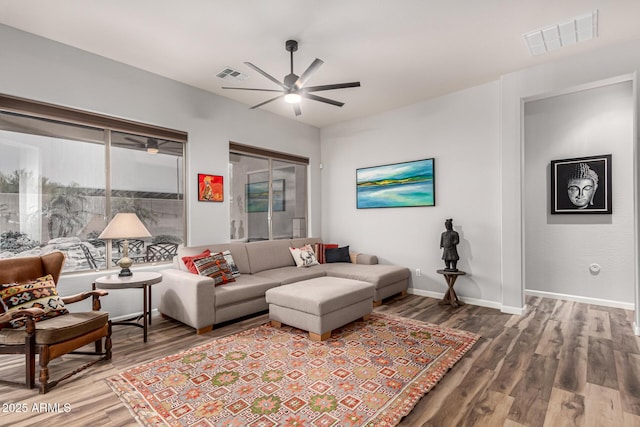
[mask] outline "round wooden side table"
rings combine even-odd
[[[132,276],[120,277],[116,274],[99,277],[92,283],[92,289],[122,289],[143,288],[143,311],[141,315],[124,321],[112,322],[113,325],[129,325],[143,328],[143,339],[146,344],[148,327],[151,323],[152,295],[151,290],[151,286],[162,281],[162,274],[155,272],[134,272]],[[137,322],[143,317],[143,324],[141,325]]]
[[[460,301],[457,296],[454,290],[454,285],[458,277],[459,276],[466,275],[466,272],[460,270],[454,271],[449,271],[444,269],[440,269],[436,272],[444,276],[448,286],[448,289],[443,298],[439,303],[441,305],[452,305],[454,308],[465,304],[461,301]]]

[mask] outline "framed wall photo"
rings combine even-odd
[[[377,208],[435,206],[435,162],[434,158],[372,167],[356,169],[357,203],[357,209]]]
[[[604,155],[551,161],[551,214],[612,214],[612,173],[611,154]]]
[[[223,176],[204,174],[198,174],[198,201],[219,202],[224,202],[224,195]]]

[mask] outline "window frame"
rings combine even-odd
[[[186,132],[111,116],[33,100],[22,98],[0,93],[0,112],[17,114],[38,119],[48,120],[70,125],[77,125],[95,128],[102,131],[104,135],[105,157],[105,194],[107,195],[105,207],[105,214],[110,220],[111,214],[111,132],[129,133],[137,136],[167,140],[183,144],[183,151],[182,155],[183,167],[182,177],[184,185],[183,200],[183,232],[182,239],[185,243],[188,235],[188,224],[187,217],[188,213],[186,175],[186,144],[188,140],[188,133]],[[114,268],[111,258],[111,252],[109,247],[106,252],[106,269]],[[90,270],[77,270],[63,273],[65,274],[82,273]]]

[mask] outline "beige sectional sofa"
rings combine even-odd
[[[330,263],[307,267],[296,267],[288,247],[300,247],[306,244],[322,243],[320,239],[314,238],[302,239],[265,241],[245,243],[231,243],[179,248],[178,255],[174,260],[172,268],[162,270],[163,280],[160,284],[154,286],[154,296],[159,299],[158,310],[164,315],[184,323],[196,329],[199,334],[210,331],[215,324],[267,310],[268,306],[265,299],[265,294],[268,289],[318,277],[330,276],[364,281],[374,285],[374,305],[380,304],[383,299],[398,293],[406,293],[409,283],[410,272],[408,268],[391,265],[380,265],[375,255],[353,254],[354,263]],[[190,273],[182,261],[182,257],[196,255],[209,248],[212,252],[230,251],[241,274],[235,281],[215,287],[211,278]]]

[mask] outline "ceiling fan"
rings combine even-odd
[[[300,76],[296,75],[293,70],[293,53],[298,50],[298,42],[294,40],[288,40],[285,44],[285,48],[290,54],[290,74],[285,76],[283,82],[281,82],[258,67],[249,62],[245,62],[246,65],[278,85],[280,89],[241,88],[239,87],[222,87],[222,89],[251,90],[269,92],[279,92],[282,94],[249,108],[254,109],[281,98],[284,98],[285,102],[292,104],[296,117],[302,113],[299,105],[301,97],[341,107],[345,104],[339,101],[315,95],[310,92],[314,92],[355,87],[360,87],[360,82],[354,82],[305,87],[305,85],[313,74],[324,62],[317,57],[312,63]]]

